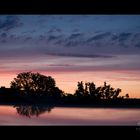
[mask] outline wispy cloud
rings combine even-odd
[[[49,55],[58,56],[71,57],[79,57],[92,58],[111,58],[116,56],[107,55],[103,55],[93,54],[76,54],[72,53],[74,54],[68,53],[46,53]]]
[[[47,40],[50,41],[57,40],[61,38],[61,36],[57,36],[52,35],[48,36]]]
[[[49,34],[52,33],[57,33],[55,32],[61,33],[62,31],[62,29],[56,27],[52,27],[48,32]]]
[[[118,36],[120,37],[118,38],[120,42],[127,40],[132,34],[133,33],[122,33]]]
[[[70,39],[75,39],[84,35],[81,33],[73,33],[75,34],[71,34],[69,38]]]
[[[111,35],[111,33],[109,32],[104,32],[106,33],[102,33],[98,35],[96,35],[88,39],[87,42],[90,42],[96,40],[100,40],[105,38]]]

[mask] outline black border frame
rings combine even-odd
[[[135,1],[136,0],[130,1],[128,1],[124,0],[123,2],[118,0],[118,1],[97,0],[91,1],[87,0],[85,1],[72,1],[70,2],[66,0],[65,1],[55,0],[57,1],[51,0],[47,1],[43,0],[38,1],[28,0],[30,1],[22,0],[3,0],[0,5],[0,14],[140,14],[140,3]],[[59,139],[59,138],[72,139],[76,138],[75,135],[76,135],[78,139],[82,138],[89,139],[93,139],[97,136],[98,138],[103,137],[105,140],[105,136],[109,137],[110,135],[112,139],[118,138],[117,137],[121,138],[124,134],[126,138],[130,134],[134,135],[140,132],[140,127],[138,126],[69,126],[71,127],[63,126],[28,126],[30,127],[24,126],[0,126],[0,131],[3,136],[4,134],[4,137],[8,136],[12,139],[11,135],[12,137],[13,135],[15,139],[17,134],[24,139],[24,136],[27,140],[29,134],[33,138],[38,138],[40,139],[46,135],[46,137],[50,137],[52,140],[53,136]]]

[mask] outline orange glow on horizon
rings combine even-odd
[[[77,87],[77,83],[78,81],[89,82],[93,82],[97,85],[95,86],[101,86],[104,84],[104,80],[105,81],[113,87],[116,88],[121,88],[122,90],[121,95],[125,95],[127,92],[130,96],[130,98],[140,98],[140,76],[139,78],[140,72],[138,71],[96,71],[94,72],[38,72],[40,73],[48,76],[52,76],[56,81],[56,85],[65,92],[68,93],[74,93]],[[17,72],[13,73],[8,73],[4,72],[6,73],[0,73],[0,86],[10,87],[10,83],[17,74]]]

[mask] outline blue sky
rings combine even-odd
[[[140,16],[138,15],[81,15],[15,15],[11,16],[1,15],[0,18],[0,28],[1,38],[0,43],[4,45],[14,44],[15,47],[18,44],[19,49],[25,46],[30,45],[29,42],[34,44],[33,48],[36,49],[37,45],[41,47],[45,46],[45,48],[52,46],[63,46],[63,49],[71,47],[71,48],[75,47],[75,52],[77,51],[76,48],[78,46],[83,47],[83,46],[95,48],[98,45],[102,47],[103,51],[107,48],[103,45],[108,45],[112,47],[114,46],[122,48],[125,47],[132,47],[134,52],[137,52],[136,49],[139,48],[140,30]],[[36,42],[41,43],[36,45]],[[13,48],[10,46],[11,50]],[[126,48],[126,52],[128,51]]]
[[[113,69],[116,64],[120,66],[120,68],[127,67],[131,69],[140,69],[139,63],[140,43],[140,15],[9,15],[0,15],[0,57],[3,62],[10,58],[10,60],[17,61],[21,60],[21,62],[28,60],[37,56],[43,57],[42,62],[44,57],[49,57],[50,55],[55,57],[59,57],[60,61],[58,63],[56,60],[57,65],[64,62],[66,58],[71,60],[69,65],[76,65],[76,59],[80,59],[89,63],[89,67],[96,67],[92,64],[96,59],[96,63],[100,61],[101,67],[105,68]],[[51,56],[51,59],[48,58],[51,64],[54,60]],[[122,59],[125,59],[123,64]],[[74,59],[72,62],[71,58]],[[110,66],[112,62],[112,67]],[[60,64],[61,69],[62,65]]]

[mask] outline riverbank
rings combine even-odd
[[[12,101],[0,101],[0,106],[4,105],[7,106],[35,106],[50,107],[48,106],[55,107],[70,107],[87,108],[140,108],[140,99],[129,99],[126,101],[111,101],[113,100],[107,101],[101,101],[91,102],[93,103],[89,102],[90,103],[85,102],[81,103],[83,102],[72,103],[65,101],[46,101],[46,104],[43,100],[43,102],[39,101],[40,102],[35,101],[29,102],[31,101],[25,101],[27,102],[23,101],[18,102]]]

